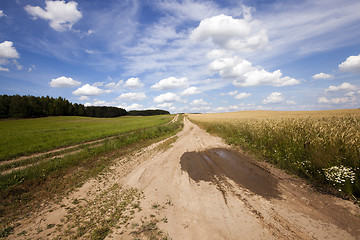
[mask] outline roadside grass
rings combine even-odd
[[[230,114],[223,116],[227,118],[220,119],[220,115],[213,116],[204,114],[203,116],[189,115],[190,118],[208,131],[225,139],[227,143],[243,148],[263,157],[272,163],[290,172],[310,180],[315,185],[339,195],[351,197],[355,200],[360,197],[360,110],[345,110],[341,111],[315,111],[311,113],[307,112],[282,112],[281,117],[278,112],[268,112],[264,116],[263,112],[254,111],[253,118],[250,111]],[[259,117],[260,112],[263,116]]]
[[[130,116],[115,118],[96,118],[68,116],[56,117],[50,117],[31,119],[9,120],[0,120],[0,127],[1,136],[0,140],[0,161],[11,159],[15,157],[26,155],[33,153],[40,152],[84,142],[112,136],[140,129],[164,124],[172,119],[174,115],[159,115],[146,117]]]
[[[12,222],[20,217],[24,217],[40,207],[41,203],[47,200],[56,200],[68,192],[82,185],[87,179],[97,176],[108,168],[118,158],[128,153],[157,141],[164,139],[177,133],[182,127],[181,117],[178,121],[170,124],[139,129],[105,141],[104,144],[90,148],[90,146],[74,154],[67,155],[49,160],[16,172],[0,176],[0,232],[5,229],[8,233],[12,226]],[[133,124],[138,124],[134,120]]]

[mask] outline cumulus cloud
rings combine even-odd
[[[26,5],[25,9],[33,18],[35,21],[38,17],[49,21],[50,27],[59,32],[62,32],[72,28],[75,23],[82,18],[81,12],[77,10],[77,2],[71,1],[67,3],[64,1],[53,1],[45,0],[45,5],[46,3],[45,10],[38,6],[34,6]]]
[[[95,106],[103,106],[108,105],[106,101],[102,100],[100,100],[96,99],[92,105]]]
[[[10,69],[6,68],[0,66],[0,71],[10,72],[9,71],[9,70]]]
[[[136,103],[131,104],[130,106],[126,106],[125,108],[127,111],[132,110],[138,110],[143,108],[143,105]]]
[[[132,100],[130,101],[137,100],[142,100],[146,99],[146,97],[145,93],[141,92],[136,93],[132,92],[128,92],[130,93],[124,93],[120,95],[117,99],[118,100]]]
[[[267,33],[265,29],[255,29],[255,22],[251,21],[251,17],[249,13],[242,19],[236,19],[230,16],[222,14],[209,18],[207,18],[201,21],[198,27],[193,30],[189,38],[195,42],[202,42],[210,38],[214,44],[221,47],[221,48],[246,52],[252,52],[260,49],[264,49],[268,41]]]
[[[4,10],[0,10],[0,18],[3,17],[5,17],[6,16],[3,11]]]
[[[67,77],[63,76],[55,79],[52,79],[50,83],[49,83],[51,87],[58,88],[69,88],[81,85],[81,82],[72,79]]]
[[[272,93],[262,101],[264,105],[265,104],[270,104],[281,103],[284,99],[282,93],[276,92],[274,92]]]
[[[227,53],[226,50],[220,49],[215,49],[207,53],[207,58],[212,59],[216,59],[220,58],[225,57]]]
[[[97,87],[87,84],[83,86],[74,91],[73,90],[73,95],[82,96],[95,96],[99,95],[103,93],[108,93],[112,91],[108,90],[104,90]]]
[[[347,60],[343,62],[339,65],[339,69],[342,71],[346,71],[351,72],[360,73],[360,54],[356,56],[351,56],[346,59]]]
[[[142,84],[139,78],[135,78],[133,77],[131,78],[130,78],[126,81],[125,86],[125,87],[130,88],[137,89],[135,88],[140,88],[144,86],[143,82]]]
[[[191,105],[200,106],[205,106],[210,104],[208,103],[202,99],[196,99],[192,101],[191,104]]]
[[[168,77],[170,78],[163,79],[161,80],[157,83],[150,87],[159,90],[165,90],[179,88],[183,87],[188,85],[188,80],[186,77],[182,78]]]
[[[168,92],[164,94],[162,94],[154,98],[154,102],[158,103],[171,102],[180,101],[180,97],[173,93],[169,92]]]
[[[339,104],[346,103],[351,101],[351,98],[347,97],[339,98],[331,98],[329,99],[325,97],[322,97],[318,99],[318,103],[324,103],[328,104],[330,103],[335,104]]]
[[[238,93],[238,91],[236,90],[234,91],[232,91],[228,93],[228,95],[233,96],[237,95]]]
[[[13,42],[9,41],[5,41],[1,43],[0,44],[0,59],[13,59],[18,58],[20,57],[17,51],[13,45]]]
[[[357,88],[357,87],[349,83],[345,82],[340,85],[338,86],[329,86],[329,88],[325,90],[325,92],[329,92],[344,91],[349,91],[356,90]]]
[[[182,92],[181,91],[180,95],[185,96],[196,95],[201,93],[199,89],[198,91],[198,88],[193,86],[194,87],[190,87],[186,89]]]
[[[286,103],[290,105],[294,105],[297,103],[295,101],[291,100],[287,100]]]
[[[28,72],[30,72],[36,68],[36,66],[35,65],[31,65],[28,69]]]
[[[169,102],[164,102],[166,103],[158,104],[157,107],[162,108],[167,108],[168,109],[173,107],[173,103]]]
[[[273,72],[269,72],[259,67],[254,67],[249,61],[236,57],[231,58],[221,58],[214,61],[209,65],[210,70],[218,72],[221,77],[226,78],[233,79],[233,85],[240,87],[254,86],[263,85],[268,85],[280,87],[283,86],[288,86],[292,85],[299,84],[299,81],[293,78],[287,76],[283,77],[281,71],[277,70]]]
[[[78,98],[80,99],[78,100],[83,101],[88,101],[90,98],[87,96],[82,96]]]
[[[312,76],[313,79],[330,79],[334,78],[334,76],[329,74],[323,73],[319,73]]]
[[[240,93],[235,96],[235,99],[242,100],[240,99],[245,99],[251,96],[251,94],[249,93],[242,92],[244,93]]]
[[[116,84],[116,82],[111,82],[106,84],[105,87],[108,88],[112,89],[119,88],[122,86],[123,82],[123,80],[119,80]]]

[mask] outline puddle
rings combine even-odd
[[[279,198],[280,194],[277,188],[278,180],[265,169],[261,167],[255,162],[248,157],[237,152],[225,149],[216,148],[200,152],[187,152],[182,155],[180,163],[182,170],[187,172],[192,179],[197,182],[202,181],[212,182],[216,184],[219,181],[225,183],[227,177],[240,186],[245,188],[256,194],[260,195],[266,198]]]

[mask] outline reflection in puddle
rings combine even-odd
[[[180,161],[182,170],[187,172],[192,179],[196,181],[203,181],[212,182],[218,184],[218,181],[225,183],[228,178],[238,184],[238,185],[266,198],[279,198],[280,193],[277,188],[277,179],[273,176],[265,169],[261,167],[255,162],[246,156],[237,152],[225,149],[221,149],[211,149],[201,152],[188,152],[183,154]]]

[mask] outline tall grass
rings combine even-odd
[[[284,169],[310,180],[314,183],[320,186],[330,186],[340,192],[360,198],[360,110],[354,114],[345,113],[332,115],[327,112],[317,112],[317,117],[311,117],[297,114],[296,118],[290,111],[280,117],[274,117],[268,114],[268,117],[253,118],[247,117],[242,119],[240,115],[231,119],[211,121],[211,115],[205,121],[205,116],[197,117],[191,114],[190,118],[198,120],[209,132],[214,133],[224,138],[228,143],[250,149],[260,154],[268,160]]]
[[[60,147],[120,134],[144,128],[163,124],[171,120],[173,116],[169,115],[163,115],[159,116],[137,117],[101,118],[77,117],[70,116],[62,117],[50,117],[33,119],[11,120],[0,120],[0,127],[1,136],[0,140],[0,161],[13,158],[17,156],[26,155],[31,153],[40,152]]]

